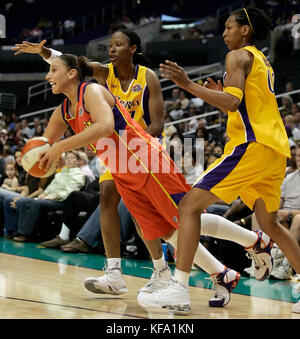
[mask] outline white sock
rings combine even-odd
[[[210,275],[218,272],[222,272],[224,269],[224,265],[215,258],[200,242],[199,244],[195,254],[194,261],[198,266]],[[166,241],[170,243],[173,247],[177,249],[178,230],[174,231],[170,238]],[[186,277],[182,279],[186,282]],[[180,279],[182,275],[180,272]]]
[[[250,231],[222,217],[217,215],[206,213],[201,213],[201,234],[204,235],[231,241],[235,242],[245,247],[252,247],[256,243],[257,239],[257,235],[254,231]]]
[[[107,264],[108,268],[112,269],[113,268],[121,268],[121,258],[107,258]]]
[[[61,231],[59,235],[59,236],[61,239],[67,241],[65,240],[69,240],[70,232],[70,230],[63,222]]]
[[[174,276],[177,281],[184,285],[188,285],[189,281],[189,273],[182,271],[176,268],[175,271]]]
[[[159,271],[163,270],[166,266],[166,264],[165,259],[163,254],[162,257],[160,259],[156,260],[152,259],[153,263],[155,269]]]

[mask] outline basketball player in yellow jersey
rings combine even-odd
[[[175,63],[167,60],[165,64],[159,65],[163,77],[172,80],[180,87],[210,104],[220,108],[228,115],[227,132],[230,139],[225,148],[223,156],[211,165],[200,177],[179,204],[180,225],[178,239],[178,254],[175,273],[175,278],[167,289],[153,292],[153,299],[157,300],[158,305],[174,309],[181,305],[189,303],[188,281],[194,254],[200,239],[201,227],[200,217],[203,210],[220,199],[228,203],[240,196],[249,208],[253,209],[260,226],[281,249],[297,273],[300,274],[300,248],[290,232],[276,221],[276,212],[279,207],[280,199],[280,189],[285,173],[287,159],[290,155],[288,139],[279,112],[274,92],[274,74],[271,66],[264,55],[254,47],[255,41],[266,38],[270,29],[270,20],[263,11],[253,7],[238,10],[232,13],[226,22],[223,37],[225,43],[231,51],[226,56],[226,70],[223,90],[220,81],[217,85],[210,79],[205,87],[192,82],[182,68]]]

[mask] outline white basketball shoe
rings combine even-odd
[[[102,276],[97,278],[93,277],[86,278],[84,282],[84,286],[90,291],[94,293],[101,294],[120,295],[124,294],[128,292],[125,281],[122,276],[121,267],[108,268],[107,265],[104,269],[106,273]]]
[[[256,279],[262,281],[268,278],[272,272],[273,264],[273,260],[271,254],[271,250],[273,245],[273,241],[271,240],[269,236],[261,231],[256,231],[258,238],[255,244],[251,247],[245,248],[247,252],[246,254],[254,263],[254,275]]]

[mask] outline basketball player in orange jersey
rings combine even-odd
[[[280,202],[281,185],[285,175],[287,160],[290,155],[290,149],[286,131],[279,112],[274,90],[274,72],[265,55],[255,47],[254,43],[267,38],[271,25],[270,20],[262,10],[252,6],[234,11],[225,22],[224,41],[230,50],[226,57],[226,71],[224,75],[224,87],[209,80],[206,88],[191,81],[182,68],[175,63],[168,60],[159,66],[163,77],[174,81],[178,86],[209,103],[221,109],[228,115],[227,130],[229,140],[224,150],[224,154],[205,171],[194,184],[192,189],[181,201],[179,205],[180,226],[178,240],[178,254],[174,279],[168,288],[156,291],[150,297],[147,293],[141,297],[144,302],[148,300],[157,305],[173,308],[177,305],[189,303],[188,279],[194,255],[203,225],[201,215],[204,209],[220,199],[228,203],[240,196],[247,206],[254,211],[260,226],[281,249],[297,273],[300,274],[300,249],[295,239],[290,232],[277,221],[276,215]],[[292,306],[296,313],[300,302]]]
[[[112,36],[109,43],[109,53],[111,62],[106,66],[98,62],[89,62],[89,66],[93,69],[91,76],[100,84],[108,88],[126,108],[134,119],[151,135],[159,138],[163,143],[163,138],[162,134],[164,126],[164,107],[161,89],[159,81],[155,73],[149,68],[141,65],[147,64],[147,59],[142,55],[141,39],[135,32],[124,29],[116,32]],[[101,229],[107,260],[108,274],[110,269],[117,267],[121,267],[120,250],[120,221],[118,213],[118,205],[120,201],[120,196],[114,183],[113,178],[108,169],[100,178],[100,207]],[[17,44],[15,48],[16,54],[27,53],[37,53],[42,57],[50,64],[61,52],[44,47],[46,41],[44,40],[37,44],[24,41],[22,44]],[[154,268],[159,271],[165,269],[164,257],[159,244],[152,253]],[[59,243],[60,237],[55,237],[58,247],[65,242]],[[128,291],[124,288],[118,292],[122,294]],[[105,285],[110,283],[104,278],[103,283]],[[110,291],[109,286],[104,286],[104,290]],[[113,273],[117,274],[116,269]]]
[[[88,145],[93,149],[97,149],[97,154],[111,170],[117,188],[124,202],[139,228],[151,255],[152,245],[161,247],[159,238],[163,238],[177,249],[178,204],[181,199],[191,188],[188,184],[158,140],[143,130],[141,126],[131,118],[129,113],[109,91],[99,84],[84,82],[84,78],[92,72],[85,58],[72,55],[62,55],[53,60],[46,78],[50,83],[54,94],[64,93],[67,97],[62,104],[56,108],[51,117],[44,136],[55,142],[51,148],[43,154],[40,160],[41,166],[49,167],[52,161],[56,161],[63,152]],[[219,223],[221,216],[205,214],[202,218],[202,234],[234,241],[246,247],[256,263],[256,269],[262,280],[266,277],[272,265],[269,248],[262,250],[261,245],[270,243],[269,237],[258,236],[256,232],[249,231],[224,219],[223,224]],[[239,273],[227,268],[216,259],[199,243],[194,259],[195,263],[210,274],[216,285],[216,292],[209,302],[209,306],[216,307],[226,306],[230,299],[230,293],[239,281]],[[120,272],[120,267],[115,267],[107,274],[100,278],[86,278],[85,285],[88,289],[96,293],[120,294],[126,287]],[[171,276],[169,267],[165,266],[163,270],[159,272],[155,270],[149,283],[141,289],[139,293],[151,293],[156,289],[168,285]],[[59,140],[68,126],[74,131],[75,135],[65,139]],[[109,281],[108,288],[104,288],[102,277]],[[180,311],[186,311],[186,305],[181,305]],[[218,224],[218,227],[211,227],[212,224]],[[264,261],[260,260],[263,255]]]

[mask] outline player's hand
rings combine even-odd
[[[223,86],[220,80],[217,81],[217,83],[212,79],[210,78],[206,78],[208,79],[204,82],[203,86],[206,88],[219,91],[223,91]]]
[[[179,66],[176,62],[172,62],[166,59],[165,64],[160,64],[160,68],[161,76],[164,78],[171,80],[176,83],[176,85],[182,88],[185,88],[191,81],[186,73],[183,69],[183,68]]]
[[[12,50],[17,51],[13,54],[18,55],[24,53],[26,53],[37,54],[42,52],[44,44],[46,43],[46,40],[43,40],[39,43],[31,43],[27,41],[23,41],[22,44],[16,44],[15,47],[12,48]]]
[[[39,163],[39,167],[40,169],[45,168],[47,172],[53,162],[56,163],[58,162],[60,157],[62,153],[58,145],[60,143],[55,143],[57,144],[53,144],[47,151],[40,154]]]

